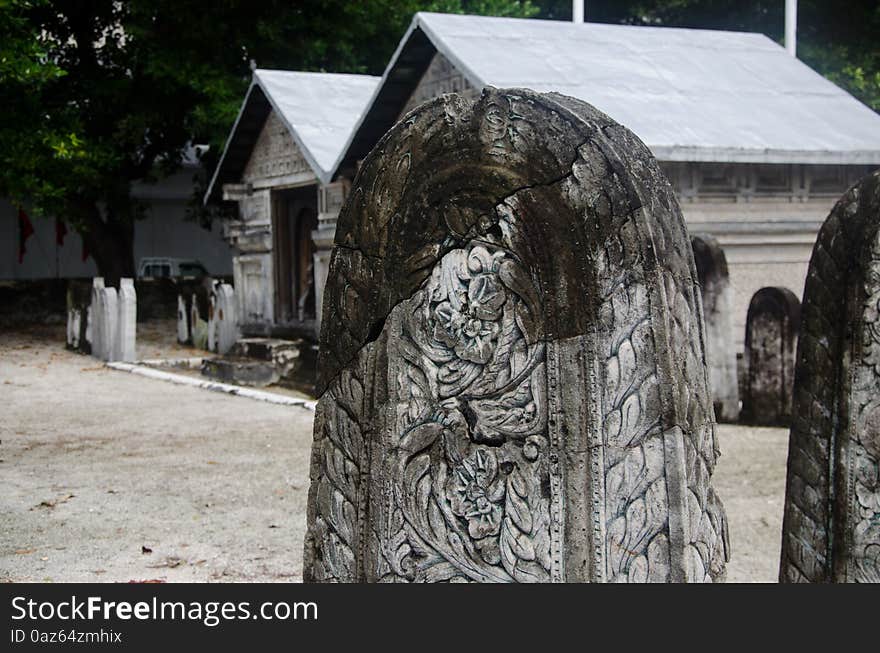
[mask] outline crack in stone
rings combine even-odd
[[[382,318],[373,322],[370,326],[367,337],[350,358],[342,364],[334,375],[323,383],[318,399],[322,398],[327,389],[334,383],[341,373],[353,363],[369,345],[375,342],[381,336],[388,318],[398,306],[411,299],[425,284],[427,277],[418,287],[412,290],[408,296],[402,297],[392,305]],[[574,166],[581,157],[580,149],[592,141],[593,137],[588,137],[573,148],[574,155],[567,167],[567,172],[548,181],[526,185],[516,188],[501,198],[493,201],[493,210],[505,204],[511,199],[521,193],[541,188],[548,188],[560,184],[570,177],[574,176]],[[458,236],[448,231],[435,259],[431,262],[430,266],[434,266],[447,254],[455,248],[464,246],[466,243],[479,237],[480,233],[473,233],[478,225],[473,225],[466,235]],[[384,263],[387,257],[366,254],[362,249],[346,244],[333,243],[335,247],[357,252],[365,258]],[[539,341],[548,342],[542,336]],[[498,224],[497,219],[492,226]],[[439,201],[434,207],[439,207]]]

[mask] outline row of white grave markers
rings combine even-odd
[[[198,348],[205,349],[222,355],[228,352],[235,343],[239,336],[236,320],[234,289],[230,284],[215,282],[209,297],[208,315],[206,320],[199,310],[198,294],[194,292],[189,303],[183,295],[178,295],[177,337],[181,344],[189,343]]]
[[[119,290],[111,287],[105,287],[103,277],[95,277],[92,284],[90,305],[85,311],[85,316],[81,309],[71,308],[68,313],[68,345],[74,348],[81,348],[80,338],[82,318],[87,320],[85,335],[86,341],[91,344],[91,355],[106,361],[118,361],[133,362],[136,358],[136,331],[137,297],[132,279],[121,279]]]

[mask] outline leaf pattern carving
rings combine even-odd
[[[400,432],[393,512],[400,511],[400,529],[391,540],[405,543],[384,554],[389,568],[408,581],[536,582],[548,580],[550,564],[550,533],[546,429],[547,415],[543,345],[533,327],[541,311],[538,296],[527,275],[510,251],[475,241],[469,247],[450,251],[437,265],[425,285],[401,310],[406,316],[399,347],[405,363],[397,384],[402,407],[396,423]]]

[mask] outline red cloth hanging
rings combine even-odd
[[[64,243],[64,239],[68,231],[65,222],[56,218],[55,224],[56,244],[60,247],[62,247]]]
[[[26,252],[26,242],[29,237],[34,234],[34,228],[28,216],[20,206],[18,209],[19,236],[19,250],[18,263],[21,264]]]

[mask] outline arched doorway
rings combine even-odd
[[[732,313],[732,299],[728,268],[725,254],[716,239],[706,234],[693,235],[691,241],[701,293],[706,330],[706,354],[710,385],[717,421],[734,422],[739,418],[739,395],[736,368],[736,354],[733,338]]]
[[[314,323],[316,315],[315,306],[315,285],[313,271],[314,246],[311,233],[317,228],[316,190],[314,186],[309,186],[277,192],[272,228],[274,280],[275,286],[275,323],[279,326],[308,326]]]
[[[750,303],[747,316],[744,357],[748,366],[743,401],[742,420],[748,423],[764,425],[789,425],[791,414],[796,346],[800,320],[800,300],[787,288],[767,287],[760,290],[754,295]]]

